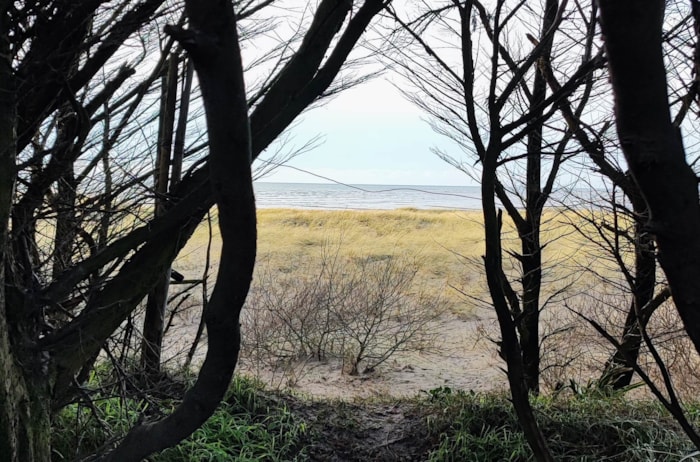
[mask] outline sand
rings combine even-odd
[[[441,387],[479,392],[506,389],[507,383],[504,371],[505,364],[497,354],[495,345],[483,336],[484,331],[494,331],[496,327],[494,314],[481,310],[470,319],[461,319],[449,315],[443,320],[442,337],[436,346],[441,351],[432,353],[399,353],[370,373],[349,375],[341,360],[317,361],[311,360],[295,362],[275,369],[257,367],[243,352],[237,369],[238,373],[254,376],[271,388],[292,391],[312,398],[357,399],[381,396],[404,397],[413,396]],[[176,317],[166,337],[167,362],[171,365],[182,361],[183,355],[196,332],[197,320],[195,316],[187,317]],[[203,360],[206,353],[206,333],[194,359],[195,368]]]

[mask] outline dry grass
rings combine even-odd
[[[487,293],[480,265],[484,249],[482,212],[471,211],[418,210],[414,209],[353,211],[281,209],[260,209],[258,213],[258,259],[268,267],[287,274],[305,270],[297,265],[300,260],[322,256],[323,248],[336,248],[340,257],[380,259],[390,255],[407,255],[419,259],[422,267],[417,279],[448,302],[455,313],[469,314],[475,299],[484,299]],[[591,267],[589,245],[573,228],[574,217],[551,210],[545,214],[542,230],[542,242],[547,243],[544,252],[546,262],[544,270],[547,287],[545,294],[557,292],[570,285],[574,279],[582,281],[581,267]],[[189,278],[201,277],[208,238],[208,230],[206,221],[197,231],[176,261],[175,267]],[[503,229],[504,249],[518,251],[519,241],[513,227],[507,220]],[[211,260],[215,265],[220,254],[220,240],[214,217],[213,222],[213,242]],[[506,264],[514,278],[518,279],[514,260],[510,259]]]
[[[322,257],[323,249],[336,248],[340,257],[355,258],[381,258],[387,255],[404,255],[419,258],[423,268],[418,279],[434,290],[442,292],[445,297],[453,303],[457,302],[457,292],[445,289],[446,285],[460,285],[465,275],[463,262],[454,252],[467,256],[477,256],[483,254],[482,231],[479,214],[470,212],[430,211],[407,209],[392,211],[314,211],[290,209],[263,209],[258,211],[258,253],[259,263],[264,262],[268,267],[284,273],[303,272],[304,268],[297,267],[297,262],[304,259]],[[187,277],[197,277],[201,274],[208,237],[206,222],[198,230],[181,254],[175,266],[178,270],[189,273]],[[212,261],[217,262],[220,251],[220,241],[215,228]]]
[[[343,259],[360,259],[379,260],[398,255],[414,258],[421,263],[416,279],[422,290],[441,297],[447,311],[462,319],[471,319],[476,308],[489,307],[489,299],[481,264],[484,249],[482,217],[480,212],[403,209],[391,211],[330,211],[283,209],[263,209],[258,211],[258,273],[255,280],[260,283],[261,269],[282,274],[289,280],[306,275],[314,261],[320,261],[329,249]],[[580,231],[591,235],[596,232],[594,227],[578,214],[551,209],[545,213],[542,226],[544,257],[542,300],[548,302],[543,314],[543,335],[559,332],[556,336],[547,337],[544,347],[555,363],[542,378],[547,382],[556,382],[573,377],[582,380],[597,377],[612,347],[563,305],[592,316],[618,337],[628,303],[623,281],[614,262],[601,249],[584,237]],[[204,222],[176,261],[175,268],[189,279],[201,278],[208,240],[208,227]],[[684,388],[686,377],[694,385],[698,378],[679,367],[682,348],[673,348],[667,356]],[[678,321],[673,308],[666,312],[659,339],[678,338]],[[518,251],[519,241],[511,223],[504,217],[503,241],[505,250]],[[214,218],[212,230],[213,234],[211,280],[215,272],[220,250],[220,241]],[[517,261],[505,254],[505,268],[519,291]]]

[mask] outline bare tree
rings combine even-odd
[[[223,245],[216,285],[205,314],[209,349],[197,381],[174,412],[162,421],[140,425],[132,429],[124,440],[105,460],[140,460],[151,453],[176,444],[190,434],[208,419],[223,397],[230,383],[238,358],[240,343],[239,316],[250,286],[256,256],[256,229],[255,206],[250,165],[252,161],[251,136],[243,72],[233,7],[230,3],[219,2],[187,1],[186,8],[191,28],[167,27],[166,32],[176,38],[191,56],[198,75],[205,106],[209,139],[209,176],[218,210]]]
[[[162,216],[166,204],[165,197],[170,187],[170,172],[173,161],[173,141],[175,125],[179,59],[176,53],[171,53],[161,80],[161,99],[159,119],[158,142],[154,180],[154,190],[155,194],[154,217]],[[144,319],[143,336],[141,351],[141,365],[147,374],[156,375],[160,372],[162,345],[165,314],[167,306],[168,292],[171,273],[171,268],[167,268],[162,275],[161,279],[149,294],[147,299]],[[188,113],[181,111],[180,116],[180,122],[186,124]],[[189,95],[182,94],[184,108]]]
[[[600,201],[592,206],[602,213],[574,212],[577,218],[592,225],[596,232],[579,228],[584,237],[588,239],[608,257],[615,261],[629,293],[629,304],[621,331],[619,346],[611,356],[602,375],[603,381],[617,390],[630,385],[642,343],[641,333],[660,303],[668,297],[666,288],[662,283],[659,292],[655,293],[658,284],[656,272],[656,250],[653,234],[648,232],[646,225],[649,213],[647,204],[636,180],[619,157],[620,145],[608,132],[611,125],[609,116],[599,115],[597,120],[581,120],[585,114],[575,112],[568,98],[562,98],[558,103],[559,109],[571,128],[575,138],[592,164],[592,168],[610,185],[610,196],[583,199],[586,206],[592,200]],[[688,62],[685,49],[693,48],[697,57],[699,43],[697,36],[697,17],[684,11],[678,4],[671,2],[667,5],[668,12],[663,39],[665,44],[664,57],[675,64],[669,68],[674,72],[671,104],[676,106],[673,122],[677,127],[689,121],[687,117],[690,106],[697,97],[697,84],[695,79],[688,81],[683,77],[685,72],[693,72],[697,58]],[[561,86],[550,65],[540,67],[553,91],[557,91]],[[630,265],[627,252],[633,254]],[[598,113],[607,113],[598,106]],[[610,205],[607,209],[603,206],[602,201]]]
[[[687,162],[680,131],[673,123],[670,111],[662,45],[662,32],[665,1],[608,1],[600,0],[601,23],[615,100],[615,113],[618,136],[631,173],[639,187],[650,212],[644,227],[655,239],[658,249],[658,258],[668,280],[672,296],[686,330],[698,351],[700,351],[700,293],[696,282],[700,273],[700,204],[698,200],[697,177]]]
[[[342,0],[321,0],[299,46],[286,55],[254,99],[248,123],[242,87],[217,88],[220,76],[206,65],[213,57],[206,53],[224,53],[226,58],[217,63],[233,78],[240,75],[240,65],[236,65],[235,21],[229,1],[188,6],[189,29],[171,28],[183,46],[198,54],[201,87],[208,85],[209,144],[185,143],[186,173],[168,192],[164,214],[150,218],[154,196],[152,153],[157,143],[150,126],[158,120],[157,97],[152,97],[174,40],[159,40],[160,22],[180,23],[179,5],[151,0],[106,5],[102,2],[0,2],[0,155],[3,163],[0,200],[2,263],[0,267],[0,367],[5,377],[0,392],[0,454],[12,461],[50,460],[50,423],[52,414],[82,394],[78,392],[99,353],[163,276],[208,209],[218,200],[220,209],[239,211],[221,215],[227,247],[223,273],[238,274],[234,283],[216,284],[208,312],[210,349],[197,383],[174,414],[161,423],[147,423],[132,432],[111,459],[136,460],[185,436],[213,411],[235,365],[238,346],[227,339],[237,328],[237,310],[221,312],[221,304],[241,305],[249,280],[253,255],[254,215],[250,205],[249,166],[304,109],[328,91],[356,43],[385,2],[369,0],[356,7]],[[78,223],[73,244],[57,252],[50,236],[56,208],[77,213],[64,215],[63,224]],[[237,3],[239,28],[269,1]],[[154,47],[163,48],[158,62],[144,59]],[[229,186],[220,175],[231,175],[242,180]],[[238,116],[211,119],[213,115],[235,110]],[[210,34],[222,34],[219,41],[201,45]],[[58,181],[63,183],[60,199],[54,202]],[[226,154],[233,145],[240,147],[231,158]],[[149,434],[148,445],[135,442]],[[207,145],[212,159],[205,157]]]
[[[552,459],[529,406],[528,393],[539,391],[541,345],[540,314],[547,301],[542,299],[544,243],[540,240],[544,208],[555,189],[561,164],[576,152],[571,149],[572,133],[565,120],[556,114],[557,102],[562,98],[575,98],[579,112],[588,102],[592,72],[602,65],[593,50],[595,11],[578,4],[569,7],[567,2],[547,1],[536,6],[524,3],[510,4],[500,1],[490,6],[477,2],[454,2],[437,9],[425,1],[423,13],[414,20],[405,21],[394,15],[420,50],[411,54],[411,47],[401,43],[396,61],[418,91],[407,96],[429,114],[437,131],[451,138],[472,157],[467,162],[445,152],[437,153],[454,166],[476,177],[481,186],[486,242],[484,266],[492,303],[498,318],[501,334],[500,352],[506,361],[514,404],[529,443],[539,460]],[[503,215],[496,198],[514,225],[519,239],[520,251],[503,248]],[[556,63],[565,84],[555,90],[548,91],[545,74],[539,69],[550,65]],[[504,252],[513,257],[518,273],[516,278],[504,264]],[[431,27],[439,30],[439,38],[430,40]],[[446,33],[454,38],[455,48],[450,48]],[[576,63],[570,58],[577,52],[580,58]],[[569,35],[571,29],[581,34]]]
[[[502,268],[501,285],[516,326],[528,388],[535,393],[539,391],[540,348],[541,336],[539,322],[540,313],[547,301],[540,295],[543,282],[543,250],[547,243],[540,242],[543,212],[555,188],[558,173],[563,162],[574,153],[570,145],[572,135],[561,118],[556,116],[556,101],[564,97],[576,97],[579,111],[588,101],[589,74],[602,64],[592,52],[593,30],[583,27],[581,44],[573,44],[570,37],[556,40],[562,17],[568,15],[573,28],[580,22],[591,21],[592,12],[581,18],[571,19],[572,15],[585,12],[565,12],[566,3],[545,2],[539,11],[522,5],[508,9],[502,1],[491,11],[479,2],[465,4],[454,3],[441,9],[427,9],[413,21],[400,21],[421,49],[411,54],[410,47],[400,47],[396,61],[418,91],[406,95],[428,113],[436,130],[456,141],[459,147],[473,157],[469,161],[445,152],[437,152],[447,162],[482,182],[487,174],[495,177],[494,194],[515,226],[520,246],[519,251],[508,251],[519,271],[516,279]],[[558,62],[567,84],[548,93],[545,75],[538,70],[553,61]],[[456,50],[444,46],[444,38],[430,40],[431,27],[455,36]],[[571,51],[579,49],[583,65],[573,65],[569,62]],[[524,35],[530,40],[532,48],[524,52],[524,42],[515,42]],[[487,155],[495,156],[490,172],[485,169]],[[496,10],[503,22],[497,26],[494,22]],[[559,49],[567,49],[569,53],[565,59]]]

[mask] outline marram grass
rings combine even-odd
[[[485,278],[480,266],[484,252],[483,218],[480,211],[422,210],[408,208],[395,210],[332,210],[258,209],[258,264],[286,274],[305,271],[299,262],[336,254],[342,258],[357,258],[380,259],[400,255],[414,257],[421,267],[416,279],[448,303],[452,311],[464,313],[471,311],[469,297],[482,299],[487,298]],[[590,257],[597,252],[574,228],[588,226],[570,213],[559,213],[551,209],[545,213],[541,230],[544,247],[544,265],[545,281],[551,284],[543,289],[545,294],[559,290],[574,277],[580,278],[581,267],[591,267]],[[174,267],[189,278],[201,278],[209,236],[209,223],[205,220],[177,259]],[[504,215],[503,240],[505,269],[516,282],[518,275],[516,260],[508,255],[508,251],[519,252],[520,242],[510,221]],[[213,213],[212,226],[211,275],[215,274],[221,244],[215,216]]]

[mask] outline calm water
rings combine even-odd
[[[480,188],[476,186],[406,186],[384,185],[350,185],[328,184],[285,183],[255,182],[255,188],[257,207],[263,208],[346,209],[395,209],[409,207],[421,209],[456,209],[463,210],[480,209]]]

